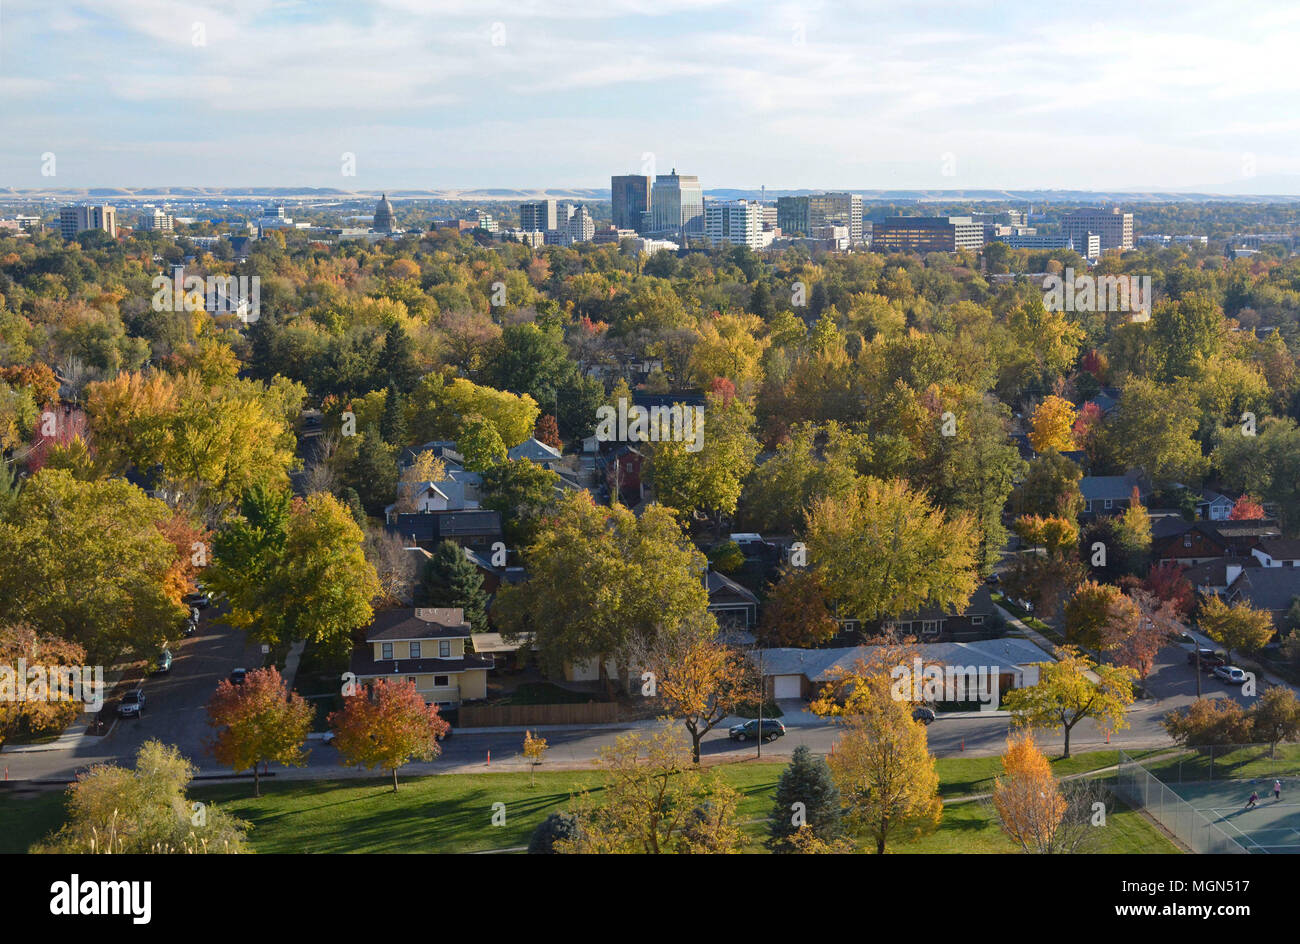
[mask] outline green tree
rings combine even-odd
[[[445,540],[439,544],[425,562],[414,592],[415,605],[419,607],[446,607],[462,609],[465,620],[475,632],[485,632],[488,628],[486,613],[487,597],[483,590],[483,576],[476,564],[469,559],[462,548],[453,541]]]
[[[840,794],[825,759],[813,754],[805,744],[795,748],[778,781],[774,805],[769,817],[769,837],[766,844],[776,853],[796,851],[789,838],[802,828],[810,829],[816,838],[828,842],[839,839],[843,832]]]

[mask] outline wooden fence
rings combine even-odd
[[[481,706],[462,705],[458,712],[458,727],[483,727],[564,724],[610,723],[617,721],[617,704],[613,702],[592,702],[591,703]]]

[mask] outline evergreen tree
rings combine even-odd
[[[385,442],[395,447],[400,448],[406,445],[405,399],[396,385],[396,381],[390,378],[386,391],[383,412],[380,423],[380,432]]]
[[[416,607],[458,607],[462,609],[465,620],[475,632],[487,631],[486,607],[487,597],[482,588],[483,578],[476,565],[468,559],[461,547],[448,539],[441,543],[426,562],[414,594]]]
[[[384,346],[378,362],[378,369],[389,378],[390,389],[395,385],[400,392],[410,392],[422,376],[414,355],[413,343],[400,322],[395,321],[386,332]]]
[[[810,829],[818,840],[829,841],[840,837],[843,831],[840,793],[833,780],[830,769],[823,758],[812,754],[805,745],[799,745],[793,752],[790,762],[783,771],[779,779],[774,806],[769,819],[769,848],[778,853],[787,853],[793,850],[788,838],[804,825]],[[794,804],[802,804],[801,810]]]
[[[556,854],[554,845],[557,841],[576,839],[580,829],[580,823],[576,815],[567,811],[559,811],[550,813],[535,830],[528,846],[527,854]]]
[[[384,441],[379,428],[372,425],[359,437],[356,456],[349,466],[346,484],[356,490],[367,513],[379,515],[385,506],[394,500],[398,475],[398,470],[393,447]]]

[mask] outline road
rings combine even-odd
[[[142,719],[118,721],[107,737],[83,737],[74,748],[23,753],[0,752],[0,764],[10,780],[66,780],[95,762],[129,763],[144,740],[154,738],[176,746],[199,767],[201,777],[230,774],[203,751],[209,733],[203,708],[216,686],[234,667],[256,665],[262,660],[258,647],[245,647],[244,635],[206,617],[196,637],[183,641],[170,675],[154,676],[145,681],[147,704]],[[1080,723],[1070,735],[1073,752],[1118,747],[1141,748],[1165,746],[1170,743],[1159,721],[1168,711],[1188,705],[1196,698],[1196,673],[1186,662],[1186,645],[1172,645],[1163,650],[1147,685],[1152,699],[1137,705],[1126,715],[1130,726],[1108,739],[1090,719]],[[522,769],[521,734],[516,730],[457,732],[445,742],[439,760],[407,766],[406,774]],[[940,757],[994,755],[1003,750],[1010,720],[1003,714],[950,717],[942,714],[927,730],[931,751]],[[587,767],[627,729],[610,726],[575,730],[541,729],[549,744],[547,767]],[[786,757],[801,743],[817,753],[829,753],[839,733],[836,724],[791,716],[786,736],[763,746],[763,756]],[[353,771],[340,765],[337,752],[327,744],[313,740],[306,768],[270,768],[279,778],[373,777],[374,773]],[[757,754],[756,745],[730,742],[723,723],[705,737],[701,748],[705,760],[742,759]],[[1249,702],[1238,690],[1204,675],[1201,688],[1207,697],[1227,697]],[[1060,753],[1064,739],[1059,732],[1039,731],[1038,740],[1045,751]]]

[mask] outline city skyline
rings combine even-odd
[[[123,186],[287,186],[365,189],[604,187],[612,174],[662,174],[675,166],[717,187],[849,190],[1053,189],[1261,194],[1300,192],[1295,119],[1284,116],[1300,78],[1284,67],[1297,12],[1272,3],[1242,11],[1220,3],[1192,10],[1161,3],[1169,28],[1152,33],[1149,10],[1103,2],[1088,21],[1021,3],[986,12],[966,3],[922,3],[905,10],[853,8],[843,4],[783,4],[760,10],[721,0],[622,0],[596,8],[565,1],[513,11],[507,3],[442,3],[434,10],[408,0],[303,5],[246,0],[227,5],[60,2],[37,9],[11,3],[0,6],[1,181],[14,189]]]

